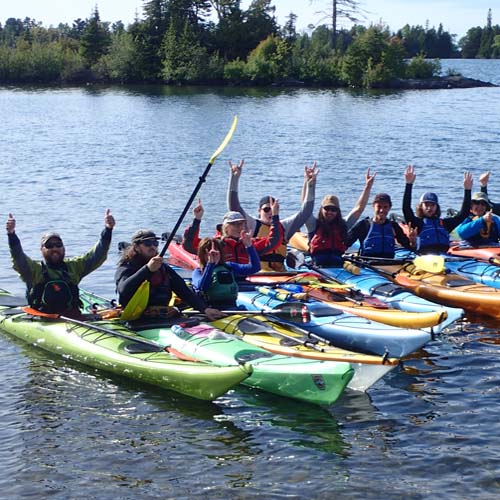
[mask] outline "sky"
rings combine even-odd
[[[500,6],[497,0],[359,0],[360,6],[366,12],[363,24],[377,23],[381,21],[395,31],[407,24],[425,26],[427,19],[430,27],[437,27],[441,22],[445,30],[462,37],[470,27],[485,25],[488,9],[493,8],[493,24],[500,24]],[[29,17],[47,26],[51,25],[56,26],[61,22],[70,24],[77,18],[88,18],[97,4],[101,20],[113,22],[120,20],[127,24],[132,22],[137,14],[142,17],[143,0],[0,0],[0,21],[3,25],[5,20],[11,17],[23,19]],[[296,24],[299,31],[307,29],[308,25],[318,23],[322,17],[318,12],[326,9],[331,2],[324,0],[275,0],[271,3],[276,7],[276,16],[280,25],[284,24],[289,13],[292,11],[299,16]],[[251,0],[242,0],[242,7],[247,7]],[[493,3],[499,7],[495,11]],[[351,23],[344,26],[350,27]]]

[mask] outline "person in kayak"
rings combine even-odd
[[[370,169],[368,169],[365,178],[365,187],[355,206],[344,220],[341,211],[338,197],[334,195],[327,195],[323,198],[317,218],[313,215],[306,221],[306,226],[309,242],[309,251],[314,265],[321,267],[338,267],[343,265],[342,255],[347,248],[346,242],[348,230],[355,224],[365,208],[377,173],[370,175]]]
[[[115,274],[115,279],[120,305],[125,308],[141,284],[145,281],[149,281],[150,285],[147,307],[143,313],[146,316],[161,316],[168,313],[168,307],[173,293],[190,306],[205,314],[209,320],[219,319],[224,316],[221,312],[206,305],[204,301],[188,288],[183,279],[169,266],[165,262],[158,252],[159,239],[153,231],[145,229],[135,232],[132,237],[131,244],[124,249]]]
[[[251,261],[246,265],[224,260],[224,244],[219,238],[205,238],[201,240],[198,251],[199,268],[194,270],[192,276],[192,284],[195,291],[212,307],[220,309],[235,309],[239,289],[237,279],[259,272],[261,267],[259,257],[252,243],[250,232],[241,231],[240,240],[244,245]]]
[[[16,233],[16,220],[10,212],[6,224],[8,240],[13,266],[27,286],[27,300],[31,307],[42,312],[62,314],[75,318],[81,317],[78,285],[84,277],[102,265],[106,260],[112,237],[112,231],[115,225],[115,219],[107,208],[104,219],[105,227],[97,243],[83,255],[71,258],[65,258],[65,247],[61,236],[55,232],[46,232],[41,239],[41,253],[44,261],[34,261],[24,253],[20,240]]]
[[[305,193],[301,208],[297,213],[280,221],[283,232],[283,237],[278,247],[265,253],[259,252],[263,271],[285,271],[285,262],[287,251],[287,243],[294,233],[300,229],[312,214],[314,202],[317,171],[313,175],[305,176],[304,187]],[[251,217],[241,206],[238,193],[238,186],[244,163],[242,159],[239,163],[234,164],[229,160],[230,176],[227,198],[228,209],[240,212],[246,218],[248,229],[254,238],[265,237],[269,234],[272,223],[272,205],[276,199],[270,196],[265,196],[260,200],[258,208],[258,218]]]
[[[495,203],[490,200],[488,194],[488,188],[487,188],[489,180],[490,175],[490,171],[486,171],[481,174],[479,178],[481,192],[486,194],[488,197],[488,202],[494,214],[500,216],[500,203]]]
[[[471,213],[456,229],[458,236],[468,244],[473,247],[493,245],[498,245],[500,234],[500,217],[493,214],[492,207],[486,193],[482,192],[472,194],[471,205]]]
[[[416,216],[411,207],[411,200],[413,184],[416,178],[415,169],[412,165],[408,165],[405,171],[405,179],[406,185],[403,200],[403,213],[406,223],[417,230],[417,252],[422,254],[429,253],[444,253],[448,252],[450,239],[449,234],[469,215],[471,196],[471,192],[473,181],[472,174],[468,172],[464,172],[464,179],[463,183],[464,191],[463,203],[459,213],[452,217],[441,218],[441,210],[436,193],[427,192],[422,195],[416,207]]]
[[[224,246],[224,261],[245,264],[249,263],[250,259],[244,244],[240,238],[242,231],[246,230],[247,224],[246,219],[240,212],[234,211],[229,211],[224,215],[222,223],[217,228],[215,237],[222,239]],[[252,238],[252,243],[256,250],[259,256],[271,252],[279,245],[283,237],[283,230],[279,218],[279,200],[274,200],[271,205],[271,225],[269,233],[265,236]],[[192,224],[185,230],[182,243],[184,249],[190,253],[197,254],[199,245],[201,240],[199,236],[200,225],[204,210],[199,199],[198,204],[193,210],[194,219]]]
[[[372,218],[365,218],[356,223],[349,231],[347,237],[346,242],[347,248],[355,242],[359,240],[360,246],[359,255],[370,257],[388,258],[390,259],[394,258],[396,243],[397,242],[404,248],[414,251],[415,247],[416,235],[415,230],[410,230],[409,235],[405,235],[401,227],[395,221],[391,221],[388,217],[389,212],[392,206],[392,202],[390,196],[385,193],[380,193],[374,196],[373,204],[374,214]]]

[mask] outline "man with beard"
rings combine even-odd
[[[106,259],[111,242],[112,230],[115,225],[115,221],[108,208],[106,209],[104,221],[105,227],[101,234],[99,241],[87,252],[80,256],[67,259],[65,255],[65,248],[61,237],[58,233],[52,232],[45,233],[41,240],[41,251],[44,261],[34,261],[24,253],[19,239],[15,231],[17,223],[10,212],[6,223],[6,227],[13,266],[27,286],[27,299],[30,306],[42,312],[63,314],[73,317],[81,316],[78,284],[84,277],[102,265]]]
[[[169,266],[165,263],[162,256],[158,252],[159,239],[153,231],[145,229],[135,232],[132,236],[130,245],[126,247],[120,260],[115,275],[116,284],[120,305],[125,308],[143,282],[149,282],[149,288],[147,306],[143,312],[143,316],[159,317],[170,314],[168,307],[173,293],[189,305],[204,314],[212,321],[225,316],[221,311],[207,306],[204,301],[188,288],[183,279]]]

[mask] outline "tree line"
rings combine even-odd
[[[91,82],[254,85],[289,84],[370,87],[382,86],[393,78],[427,78],[440,72],[440,63],[426,59],[458,57],[460,48],[467,57],[500,57],[500,26],[492,26],[490,10],[486,28],[472,28],[457,46],[453,37],[440,25],[438,29],[408,25],[393,34],[386,26],[363,26],[357,23],[350,29],[336,29],[337,18],[308,32],[299,33],[296,28],[297,16],[291,13],[282,27],[277,23],[272,0],[253,0],[247,9],[241,9],[240,0],[144,0],[142,16],[126,27],[120,20],[113,23],[101,21],[97,5],[88,19],[77,19],[70,25],[61,23],[56,27],[45,27],[34,19],[8,19],[0,28],[0,83],[74,83]],[[355,4],[354,0],[333,0],[333,4]],[[335,15],[344,13],[340,8]]]

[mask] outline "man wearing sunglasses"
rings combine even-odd
[[[286,245],[289,239],[302,227],[312,214],[314,202],[317,171],[314,175],[306,176],[304,180],[302,205],[299,211],[293,215],[280,220],[283,231],[283,238],[279,245],[276,249],[265,254],[260,254],[261,264],[263,271],[285,271],[284,264],[287,250]],[[230,173],[230,179],[227,197],[227,201],[229,210],[236,211],[242,214],[246,219],[248,229],[254,238],[266,237],[269,233],[273,216],[272,211],[272,204],[276,201],[270,196],[265,196],[260,200],[258,210],[258,218],[251,217],[242,207],[239,200],[238,189],[239,181],[244,163],[242,159],[239,163],[234,164],[229,161]]]
[[[10,251],[13,262],[13,266],[27,286],[27,298],[30,306],[43,312],[63,314],[73,317],[81,316],[78,283],[87,275],[102,265],[106,259],[111,242],[112,230],[115,225],[115,221],[108,208],[106,209],[104,221],[105,227],[101,234],[99,241],[87,252],[81,256],[70,258],[65,258],[65,247],[60,234],[53,232],[44,233],[41,240],[41,250],[43,261],[34,261],[24,253],[19,239],[15,231],[16,227],[16,222],[13,215],[9,214],[6,224]]]
[[[144,229],[135,232],[132,236],[131,243],[123,252],[115,276],[116,285],[119,296],[119,302],[122,307],[126,306],[144,281],[149,281],[149,294],[146,308],[143,315],[156,316],[168,315],[168,307],[173,293],[190,306],[205,314],[209,320],[219,319],[225,315],[218,310],[207,306],[202,299],[189,289],[182,278],[169,266],[163,260],[158,251],[159,239],[153,231]]]

